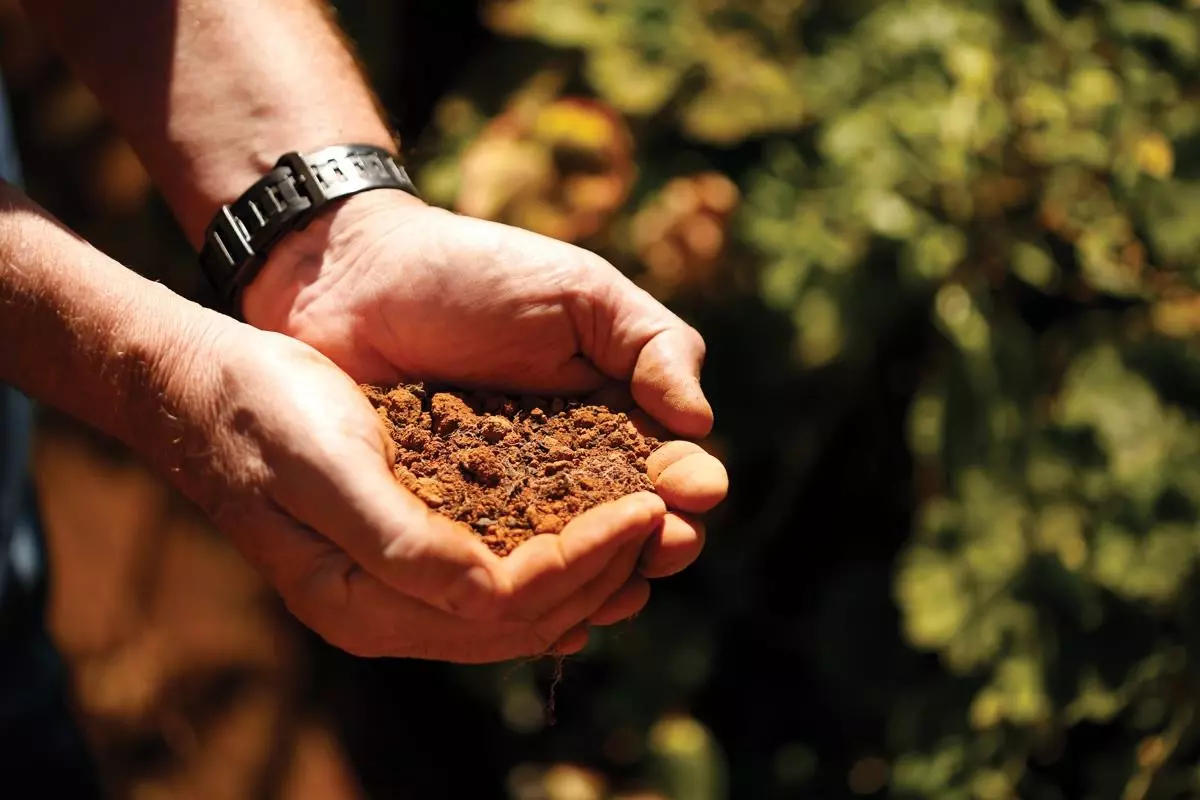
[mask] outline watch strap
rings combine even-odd
[[[202,269],[224,303],[240,317],[240,293],[254,279],[272,248],[290,231],[304,228],[322,208],[337,200],[365,191],[382,188],[400,189],[418,197],[418,192],[404,169],[389,151],[370,145],[351,144],[331,146],[309,154],[290,152],[280,157],[274,168],[260,179],[235,202],[223,206],[207,229],[199,258]]]

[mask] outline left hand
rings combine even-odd
[[[358,381],[386,384],[412,379],[549,395],[585,395],[615,384],[626,387],[637,405],[668,432],[690,438],[704,437],[712,426],[712,414],[698,381],[705,348],[700,335],[597,255],[565,243],[513,227],[452,214],[397,191],[379,191],[356,195],[314,221],[308,228],[285,237],[244,295],[243,312],[251,325],[288,334],[316,348]],[[643,577],[661,577],[682,570],[698,556],[704,541],[704,526],[689,515],[711,510],[727,493],[727,477],[721,464],[693,443],[681,441],[664,444],[649,460],[651,479],[672,512],[643,550],[639,567]],[[623,591],[641,602],[623,604],[621,617],[639,610],[647,594],[639,576]],[[618,620],[594,619],[596,625]]]

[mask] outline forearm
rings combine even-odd
[[[182,437],[177,399],[186,372],[180,368],[205,339],[213,314],[118,265],[69,232],[13,188],[0,183],[0,381],[15,385],[30,395],[67,412],[126,443],[162,469],[177,468],[180,449],[173,444]]]
[[[131,142],[174,210],[192,244],[197,244],[220,204],[234,200],[289,150],[307,151],[331,144],[354,142],[391,146],[393,141],[354,57],[321,0],[27,0],[28,15],[41,24]]]

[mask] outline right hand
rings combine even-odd
[[[661,527],[667,510],[656,494],[640,493],[597,507],[570,522],[559,535],[537,535],[501,559],[464,527],[436,514],[396,482],[391,470],[391,446],[380,420],[352,380],[319,352],[287,336],[259,331],[212,314],[205,332],[189,342],[190,358],[176,368],[164,400],[176,452],[171,472],[178,487],[201,507],[277,590],[293,614],[332,644],[357,655],[415,657],[460,662],[491,662],[543,654],[577,652],[586,642],[588,620],[614,622],[640,611],[649,590],[634,575],[644,545]]]

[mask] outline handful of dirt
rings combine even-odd
[[[659,446],[658,440],[641,434],[625,414],[603,407],[559,399],[517,398],[491,393],[429,390],[422,384],[386,388],[363,385],[361,389],[383,419],[397,448],[396,478],[438,513],[468,525],[496,554],[505,555],[523,541],[538,533],[558,533],[570,519],[597,505],[639,491],[653,491],[653,485],[646,473],[646,458]]]

